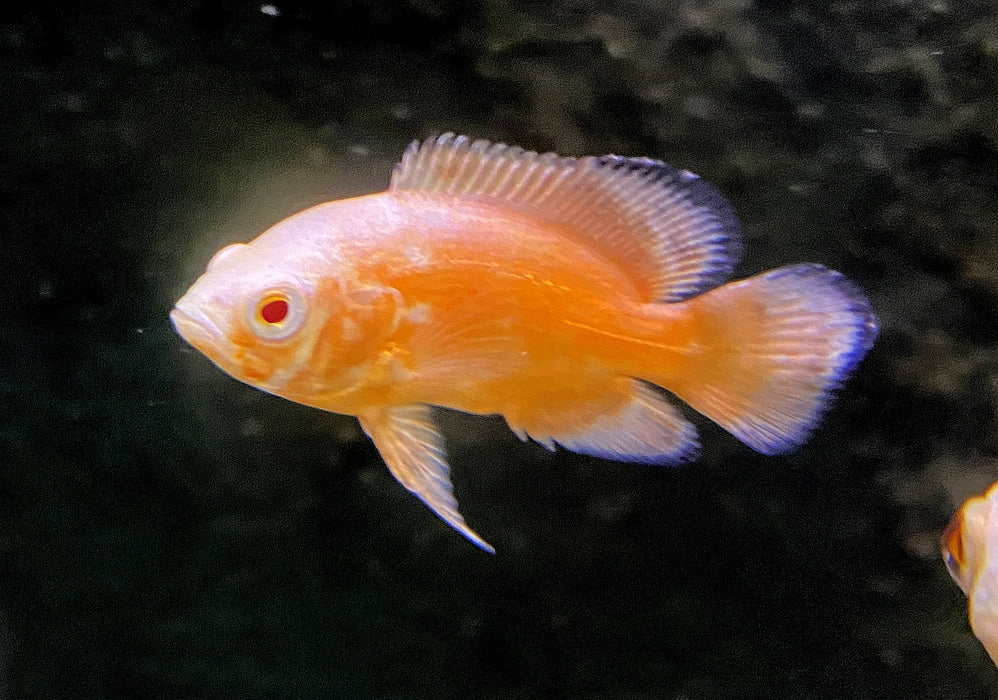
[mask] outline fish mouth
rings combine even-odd
[[[198,310],[182,308],[178,305],[170,313],[170,319],[177,333],[188,343],[203,353],[208,354],[217,349],[220,342],[224,337],[222,330],[206,315]]]

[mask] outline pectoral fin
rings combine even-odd
[[[490,553],[495,549],[468,527],[459,511],[450,479],[443,438],[432,420],[429,406],[414,405],[361,416],[360,421],[362,428],[375,444],[394,477],[407,489],[419,498],[442,519],[474,544]]]

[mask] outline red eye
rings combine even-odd
[[[269,324],[278,324],[285,320],[289,311],[289,306],[287,300],[278,298],[267,301],[261,308],[259,312],[262,319]]]
[[[283,341],[292,337],[302,328],[308,312],[308,308],[305,297],[295,288],[289,286],[285,288],[271,289],[262,292],[255,303],[247,307],[247,319],[249,327],[258,337],[266,341]]]

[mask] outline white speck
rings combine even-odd
[[[934,51],[930,51],[930,55],[934,56],[938,56],[943,55],[944,52],[941,50],[932,50]]]
[[[484,622],[481,615],[471,614],[465,614],[459,621],[458,631],[460,635],[467,639],[471,639],[477,637],[484,626]]]
[[[350,147],[350,152],[354,155],[363,158],[367,158],[370,154],[370,149],[366,146],[359,144],[357,144]]]
[[[380,477],[379,472],[372,468],[366,468],[357,472],[356,478],[357,482],[364,486],[370,486],[376,484]]]
[[[408,259],[413,265],[420,266],[424,265],[429,261],[429,257],[423,249],[415,245],[413,245],[406,248],[405,254]]]
[[[716,103],[711,97],[704,95],[695,95],[686,98],[682,105],[684,113],[691,117],[703,120],[708,120],[718,113],[718,108]]]
[[[421,324],[428,322],[431,316],[431,309],[429,305],[424,303],[421,303],[414,306],[407,314],[408,318],[412,323]]]
[[[81,112],[83,109],[83,98],[79,94],[73,93],[65,93],[62,97],[62,105],[65,110],[70,112],[77,113]]]
[[[306,151],[306,156],[311,165],[318,167],[326,167],[331,163],[328,151],[320,146],[313,146]]]
[[[109,60],[114,61],[122,58],[124,51],[122,46],[118,44],[112,44],[105,47],[104,52],[104,57]]]
[[[360,333],[357,324],[351,319],[347,317],[343,317],[342,322],[342,337],[345,342],[354,342],[360,339]]]
[[[281,12],[279,8],[275,5],[271,4],[265,4],[260,7],[260,12],[268,16],[275,17],[280,16]]]
[[[240,428],[240,434],[245,437],[253,436],[259,433],[262,427],[259,421],[253,418],[248,418],[241,423]]]
[[[390,362],[390,368],[393,379],[397,382],[403,382],[410,377],[411,373],[397,357],[393,357]]]
[[[796,111],[799,116],[806,119],[814,120],[822,118],[824,116],[825,110],[823,105],[818,103],[806,103],[797,107]]]
[[[0,25],[0,45],[13,49],[20,48],[24,43],[24,35],[16,25],[10,24]]]
[[[390,113],[393,118],[397,120],[405,120],[409,118],[411,114],[411,110],[408,104],[404,103],[396,103],[390,108]]]

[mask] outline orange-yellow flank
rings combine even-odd
[[[740,255],[740,228],[733,210],[715,189],[695,175],[647,158],[602,157],[568,158],[448,134],[409,146],[386,192],[321,204],[284,220],[248,244],[233,244],[216,253],[203,275],[177,303],[171,317],[178,333],[229,374],[262,390],[320,409],[357,416],[396,478],[462,535],[489,552],[493,549],[465,524],[453,495],[442,435],[434,424],[431,405],[502,417],[521,438],[611,460],[674,464],[694,457],[699,448],[696,431],[658,387],[664,388],[762,453],[773,454],[797,448],[815,425],[831,394],[869,349],[878,331],[866,298],[840,274],[812,264],[785,267],[722,286]]]

